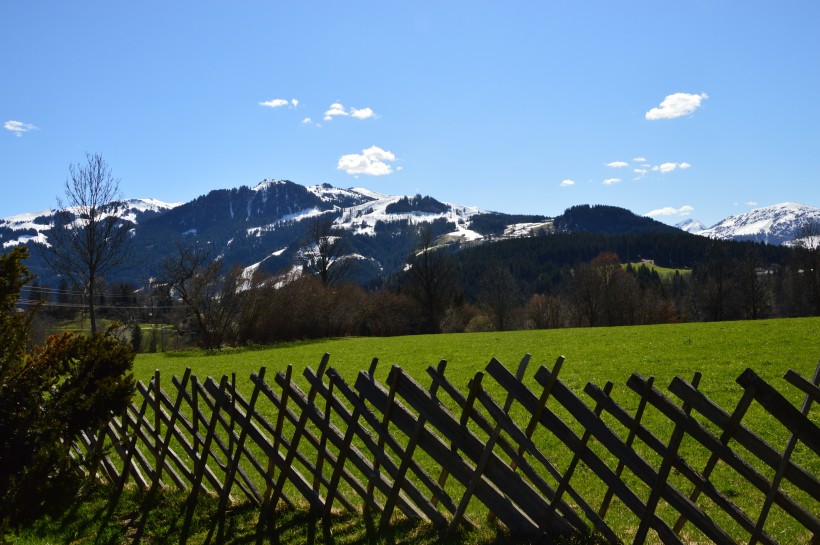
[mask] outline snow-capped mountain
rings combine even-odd
[[[550,230],[551,219],[541,216],[515,216],[485,212],[473,207],[441,202],[431,197],[387,195],[363,188],[342,189],[326,184],[305,186],[285,180],[266,179],[254,186],[213,190],[187,203],[166,203],[153,199],[133,199],[125,202],[127,209],[124,217],[133,233],[131,250],[142,258],[129,264],[121,275],[129,280],[158,274],[162,262],[175,251],[175,241],[209,246],[213,256],[223,258],[227,264],[275,272],[292,268],[309,241],[310,226],[320,217],[332,222],[335,229],[347,235],[350,256],[362,260],[361,279],[392,273],[401,268],[417,241],[419,223],[431,225],[437,244],[474,242],[486,239],[516,238]],[[48,236],[54,220],[54,209],[30,214],[22,214],[0,220],[0,244],[7,249],[23,243],[32,248],[31,266],[41,267],[42,248],[49,246]],[[474,218],[482,218],[483,222],[473,225]]]
[[[820,223],[820,208],[794,203],[788,202],[752,210],[743,214],[734,215],[727,218],[709,228],[697,233],[711,238],[755,241],[775,245],[790,244],[797,238],[799,229],[811,222]]]
[[[486,242],[536,236],[549,233],[597,233],[605,235],[680,232],[672,227],[619,208],[602,205],[581,205],[569,208],[561,216],[517,215],[483,211],[476,208],[439,201],[429,196],[388,195],[360,187],[344,189],[325,184],[305,186],[288,181],[267,179],[253,186],[214,190],[185,203],[167,203],[153,199],[127,200],[125,217],[132,232],[132,252],[141,259],[132,260],[116,280],[135,282],[160,274],[163,262],[177,251],[177,242],[209,247],[214,258],[220,257],[228,266],[241,265],[248,275],[257,270],[275,273],[294,270],[300,262],[299,256],[312,244],[309,233],[318,220],[332,222],[334,229],[346,239],[346,256],[358,260],[356,281],[366,282],[401,271],[418,243],[419,224],[429,225],[437,245],[472,246]],[[698,222],[690,221],[677,226],[682,229],[719,238],[744,238],[779,243],[793,239],[795,229],[811,218],[820,221],[820,209],[785,203],[733,217],[707,230]],[[42,250],[48,246],[55,210],[21,214],[0,220],[0,252],[24,243],[31,248],[29,265],[45,277],[49,274]]]
[[[695,234],[699,234],[707,229],[703,223],[698,220],[690,218],[676,224],[675,227],[687,232]]]
[[[31,213],[24,213],[0,219],[0,241],[2,248],[6,249],[23,244],[36,243],[48,246],[47,233],[51,228],[56,210],[52,209]],[[135,225],[154,217],[181,204],[182,203],[168,203],[152,198],[130,199],[122,202],[126,209],[122,217]]]

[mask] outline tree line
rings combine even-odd
[[[277,274],[228,264],[205,245],[184,238],[172,243],[173,248],[153,276],[138,286],[123,283],[105,287],[105,276],[127,256],[127,231],[117,223],[117,184],[101,157],[88,154],[86,165],[73,167],[65,188],[69,207],[80,212],[78,221],[66,222],[55,240],[51,263],[62,279],[57,291],[32,285],[29,298],[45,302],[50,311],[42,315],[63,319],[86,309],[94,332],[98,315],[130,323],[135,350],[157,350],[194,344],[211,349],[227,344],[263,343],[351,335],[394,335],[541,328],[613,326],[690,321],[749,319],[820,314],[820,261],[817,225],[805,225],[796,247],[713,240],[693,235],[641,218],[614,215],[611,207],[574,206],[555,221],[558,232],[464,248],[436,243],[439,236],[448,231],[441,221],[430,224],[406,222],[395,242],[406,249],[406,260],[399,273],[362,283],[358,271],[379,266],[356,251],[367,240],[334,227],[335,213],[320,214],[310,224],[292,267]],[[436,206],[438,201],[417,196],[398,205],[413,208]],[[618,232],[565,232],[573,229],[620,224]],[[677,270],[662,276],[644,261]]]
[[[816,247],[773,248],[758,244],[705,240],[705,250],[689,269],[660,272],[650,262],[628,262],[615,251],[601,251],[588,259],[570,260],[570,254],[583,255],[588,249],[599,249],[584,236],[563,259],[559,250],[538,266],[529,262],[538,252],[521,253],[517,259],[503,241],[469,251],[437,246],[430,226],[419,225],[417,244],[407,259],[406,270],[375,285],[363,286],[352,283],[358,258],[350,254],[344,232],[335,229],[331,220],[319,218],[309,231],[310,235],[294,269],[276,274],[227,265],[203,247],[178,242],[174,256],[163,263],[161,273],[138,289],[121,284],[111,287],[102,315],[132,323],[137,332],[137,350],[159,350],[195,344],[210,350],[228,344],[266,344],[292,340],[348,336],[390,336],[426,333],[633,325],[693,321],[711,321],[813,315],[820,315],[820,254]],[[568,242],[549,234],[543,238],[568,247]],[[520,248],[522,241],[510,241],[512,248]],[[623,241],[610,240],[614,249]]]

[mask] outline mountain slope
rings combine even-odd
[[[605,205],[578,205],[569,208],[554,220],[555,228],[558,232],[579,233],[620,234],[655,233],[677,233],[678,229],[644,216],[639,216],[626,209]]]
[[[0,220],[0,241],[4,250],[18,245],[32,243],[48,246],[48,232],[51,228],[55,209],[31,213],[23,213]],[[122,202],[125,207],[123,218],[135,226],[158,216],[180,205],[182,203],[168,203],[150,198],[143,199],[130,199]]]
[[[684,231],[694,234],[698,234],[705,230],[706,230],[706,226],[698,220],[690,218],[676,224],[675,223],[675,227]]]
[[[418,243],[419,229],[422,224],[430,226],[436,243],[454,248],[540,237],[548,234],[622,236],[645,234],[663,237],[683,234],[680,229],[617,207],[600,205],[583,205],[571,207],[557,217],[504,214],[439,201],[429,196],[387,195],[363,188],[340,189],[327,184],[305,186],[286,180],[264,180],[255,186],[213,190],[187,203],[166,203],[152,199],[127,200],[125,218],[132,232],[132,250],[136,257],[112,281],[124,281],[138,284],[161,273],[163,261],[176,252],[178,243],[209,247],[214,258],[221,257],[226,265],[275,273],[293,269],[310,240],[310,228],[317,218],[329,219],[346,240],[347,253],[360,264],[353,280],[364,283],[400,272]],[[758,211],[758,216],[747,215],[730,218],[712,228],[708,234],[717,238],[737,238],[738,234],[765,232],[766,242],[775,243],[792,238],[794,229],[808,218],[820,216],[817,209],[795,205],[781,205]],[[4,250],[23,243],[32,248],[30,265],[48,284],[50,272],[43,259],[43,251],[47,248],[54,210],[23,214],[0,220],[0,243]],[[681,260],[665,253],[662,245],[642,252],[643,257],[677,262]],[[516,245],[519,251],[528,251],[524,245]]]
[[[820,222],[820,208],[787,202],[766,207],[755,209],[745,213],[728,217],[710,228],[700,232],[698,234],[712,238],[728,240],[741,240],[767,243],[779,245],[793,242],[797,237],[797,233],[800,228],[811,222]]]

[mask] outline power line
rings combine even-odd
[[[34,299],[19,299],[17,304],[23,306],[43,306],[53,308],[65,308],[86,309],[87,305],[79,303],[58,303]],[[132,309],[145,310],[168,310],[182,308],[179,306],[155,306],[145,305],[133,306],[127,305],[123,306],[109,305],[95,305],[95,309],[110,310],[115,310],[119,309],[124,310]]]

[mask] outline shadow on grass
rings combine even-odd
[[[218,498],[200,494],[196,505],[190,506],[187,493],[162,491],[149,494],[127,488],[117,499],[110,489],[98,489],[92,495],[83,498],[59,520],[42,520],[19,535],[21,544],[67,542],[100,545],[155,543],[201,544],[341,545],[414,545],[465,544],[496,545],[527,543],[530,539],[515,539],[501,528],[489,525],[479,530],[460,529],[448,540],[443,540],[441,531],[430,524],[396,517],[385,531],[379,531],[379,514],[338,512],[326,519],[315,516],[307,509],[279,508],[261,521],[258,506],[246,504],[231,507],[220,515]],[[584,541],[572,541],[579,545]]]

